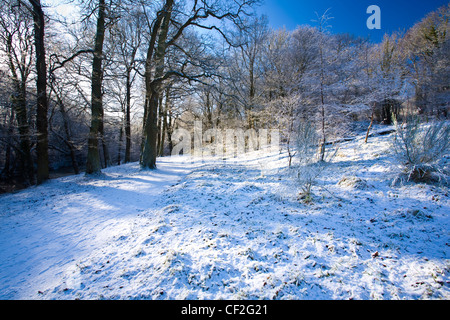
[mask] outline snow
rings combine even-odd
[[[40,186],[9,195],[0,195],[0,298],[5,299],[450,299],[449,220],[450,204],[447,187],[413,183],[394,187],[391,183],[396,174],[389,143],[391,136],[372,136],[367,144],[363,144],[363,137],[341,144],[339,152],[313,191],[313,203],[305,204],[298,200],[298,188],[287,167],[289,157],[284,153],[253,152],[232,161],[209,159],[193,161],[186,157],[160,158],[157,171],[141,171],[137,163],[106,169],[101,177],[94,179],[81,175],[57,179]]]

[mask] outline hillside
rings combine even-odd
[[[392,187],[391,183],[396,174],[389,143],[390,135],[370,137],[368,145],[363,144],[363,137],[342,143],[336,157],[313,190],[313,202],[306,204],[299,201],[297,188],[287,166],[287,154],[255,152],[228,162],[206,159],[202,162],[176,157],[159,159],[157,171],[140,171],[137,163],[106,169],[98,180],[80,175],[61,178],[14,194],[0,195],[0,298],[9,299],[450,299],[450,216],[450,201],[447,187],[423,184],[408,184]]]

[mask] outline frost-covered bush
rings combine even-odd
[[[403,173],[406,177],[407,181],[422,182],[427,182],[436,180],[440,180],[446,176],[444,169],[444,157],[450,152],[450,143],[449,139],[450,133],[450,126],[448,122],[442,121],[435,121],[424,124],[420,123],[419,118],[410,116],[401,124],[394,120],[396,131],[393,141],[393,147],[396,158],[403,168]]]
[[[311,188],[316,184],[317,180],[326,168],[328,163],[336,153],[326,152],[325,158],[324,162],[320,160],[321,151],[320,148],[320,138],[314,125],[310,122],[300,122],[297,128],[296,137],[296,147],[297,151],[294,163],[292,167],[296,181],[301,188],[300,197],[304,202],[312,202],[312,195]]]
[[[353,176],[347,177],[349,176],[344,176],[338,183],[339,186],[354,189],[364,190],[369,188],[369,186],[366,180]]]

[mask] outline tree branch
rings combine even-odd
[[[64,67],[65,64],[73,60],[77,57],[82,54],[90,53],[94,53],[94,50],[92,49],[82,49],[84,50],[80,50],[68,58],[64,59],[61,63],[59,60],[59,58],[56,54],[52,54],[50,58],[56,58],[56,63],[58,63],[58,66],[57,66],[50,68],[49,73],[52,74],[57,70],[63,67]]]

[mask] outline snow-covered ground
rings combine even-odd
[[[336,157],[313,190],[313,203],[305,204],[298,200],[298,187],[290,176],[286,154],[254,152],[231,162],[207,160],[202,163],[185,162],[182,157],[160,159],[157,171],[140,171],[137,164],[108,168],[100,179],[89,179],[82,175],[62,178],[15,194],[0,196],[0,298],[9,299],[341,299],[450,299],[450,201],[447,187],[422,184],[409,184],[393,187],[391,183],[395,175],[389,150],[389,136],[370,137],[368,145],[364,145],[363,138],[343,143]]]

